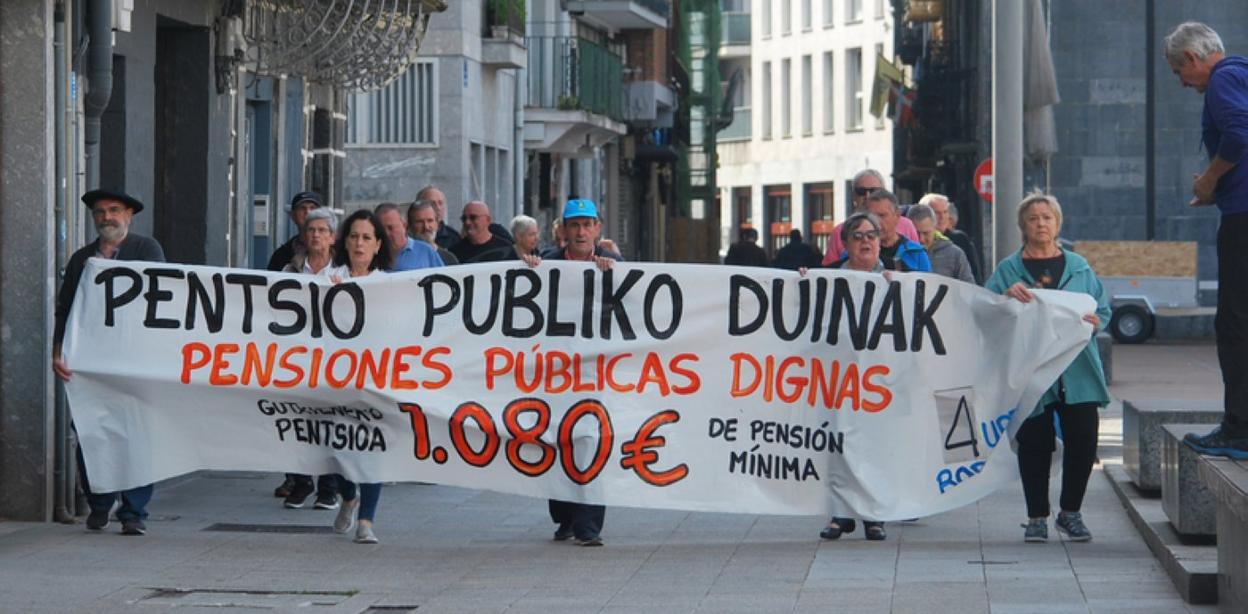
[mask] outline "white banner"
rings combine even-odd
[[[82,277],[63,346],[73,377],[66,387],[94,489],[122,490],[202,469],[340,473],[358,482],[421,481],[608,505],[769,514],[829,514],[884,520],[931,515],[971,503],[1017,476],[1009,433],[1087,342],[1092,328],[1079,318],[1095,306],[1086,295],[1043,291],[1028,305],[934,275],[812,271],[803,279],[793,272],[718,266],[620,263],[607,273],[580,263],[546,261],[533,270],[519,263],[499,263],[371,276],[334,285],[305,275],[91,259]]]

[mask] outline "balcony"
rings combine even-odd
[[[752,113],[750,107],[736,107],[733,111],[733,120],[731,124],[717,133],[717,141],[721,143],[725,142],[740,141],[749,141],[752,137]]]
[[[527,39],[528,67],[528,102],[525,114],[525,136],[527,148],[543,151],[576,154],[582,146],[597,147],[626,132],[624,124],[624,86],[622,58],[600,45],[579,37],[555,36],[534,36]]]
[[[736,13],[724,12],[722,16],[721,24],[722,30],[720,56],[724,58],[737,57],[746,57],[750,56],[751,38],[751,13]]]
[[[667,28],[671,9],[670,0],[566,0],[566,10],[575,16],[610,30]]]
[[[662,128],[673,127],[674,115],[677,105],[676,93],[672,88],[663,83],[651,80],[640,80],[626,83],[625,88],[627,103],[624,120],[635,126]]]
[[[527,61],[524,36],[525,28],[525,0],[491,0],[487,3],[482,39],[482,65],[496,69],[507,69],[524,68]]]

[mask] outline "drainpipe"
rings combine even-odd
[[[514,87],[514,138],[512,159],[514,172],[513,205],[514,215],[524,214],[524,201],[526,193],[524,184],[525,176],[524,170],[527,166],[527,157],[524,147],[524,101],[522,97],[527,69],[518,69],[513,72],[515,76]]]
[[[69,144],[67,113],[69,107],[66,87],[69,76],[67,44],[72,3],[65,2],[57,4],[54,31],[55,194],[54,216],[55,230],[54,268],[58,281],[66,261],[65,252],[67,248],[68,169],[69,157],[66,150]],[[63,385],[56,383],[54,397],[54,462],[53,515],[55,522],[74,523],[75,486],[72,457],[74,453],[72,430],[69,425],[69,420]]]
[[[89,87],[84,98],[86,161],[86,189],[99,188],[99,148],[101,128],[101,118],[111,97],[113,79],[112,70],[112,0],[91,0],[88,26],[89,40]]]

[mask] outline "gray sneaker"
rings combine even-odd
[[[1058,530],[1065,534],[1068,540],[1074,542],[1084,542],[1092,540],[1092,535],[1082,521],[1080,512],[1060,512],[1056,518],[1055,525]]]
[[[1037,520],[1029,520],[1029,522],[1019,525],[1026,529],[1024,539],[1025,543],[1047,543],[1048,535],[1047,521],[1043,519]]]

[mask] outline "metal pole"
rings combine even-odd
[[[992,254],[994,264],[1021,247],[1020,233],[1015,222],[1013,212],[1023,193],[1023,83],[1024,3],[1017,0],[993,0],[993,144],[994,194],[992,219],[994,240]]]

